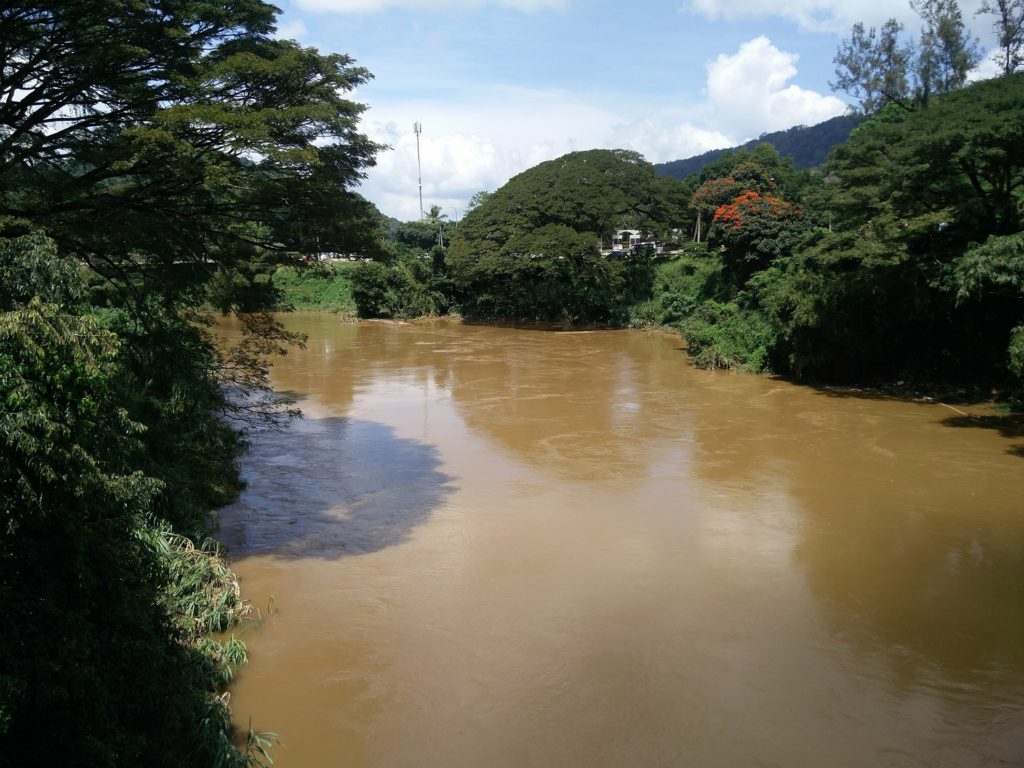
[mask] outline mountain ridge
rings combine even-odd
[[[762,143],[769,143],[779,151],[780,155],[792,157],[795,167],[802,170],[817,167],[823,164],[832,148],[848,139],[850,134],[865,118],[858,115],[842,115],[812,126],[797,126],[781,131],[763,133],[757,138],[734,147],[712,150],[695,156],[654,165],[656,174],[681,179],[698,172],[704,167],[725,154],[740,149],[750,150]]]

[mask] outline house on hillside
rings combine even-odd
[[[654,254],[661,254],[663,250],[662,244],[656,241],[652,234],[632,229],[622,229],[615,232],[613,236],[610,252],[605,255],[613,255],[634,254],[640,247],[649,247]]]
[[[617,230],[613,236],[612,245],[611,250],[623,252],[629,251],[638,246],[643,238],[643,234],[640,230],[624,229],[622,230]]]

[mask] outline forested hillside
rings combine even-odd
[[[848,139],[852,130],[864,120],[862,115],[843,115],[813,126],[798,126],[782,131],[766,133],[738,147],[714,150],[689,158],[655,164],[655,168],[658,174],[680,179],[699,172],[706,166],[727,153],[740,149],[753,150],[758,144],[765,143],[775,148],[780,155],[791,158],[795,168],[803,170],[822,166],[831,150]]]

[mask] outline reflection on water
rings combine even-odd
[[[437,470],[440,462],[434,447],[395,437],[393,429],[377,423],[341,418],[309,418],[293,423],[288,430],[259,435],[256,449],[250,452],[242,468],[247,489],[239,503],[225,513],[237,522],[223,531],[222,542],[233,551],[254,555],[272,554],[292,558],[331,558],[373,552],[405,542],[414,527],[423,523],[451,490],[448,477]]]
[[[677,766],[943,766],[1024,764],[1024,466],[1013,421],[975,406],[956,419],[941,405],[834,396],[767,378],[694,371],[675,337],[644,332],[555,333],[433,323],[424,325],[342,324],[328,315],[292,315],[287,323],[310,336],[308,349],[292,354],[274,369],[277,387],[305,395],[308,417],[285,432],[257,436],[242,466],[250,487],[221,520],[247,595],[261,605],[273,594],[278,610],[250,639],[251,659],[232,692],[238,721],[282,733],[279,766]]]

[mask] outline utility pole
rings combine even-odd
[[[422,131],[422,125],[418,122],[414,122],[414,132],[416,136],[417,154],[418,179],[419,187],[419,204],[421,217],[421,221],[424,217],[422,191],[422,180],[420,154],[420,135]]]

